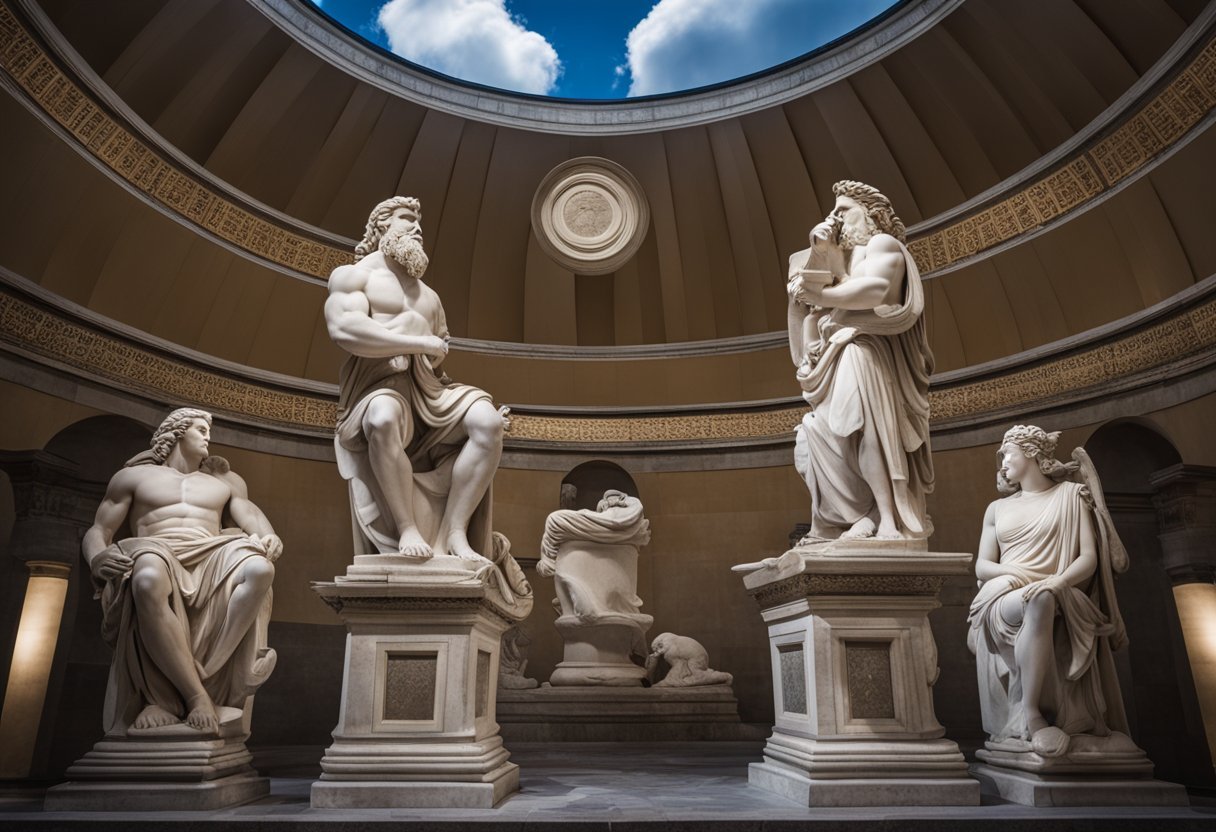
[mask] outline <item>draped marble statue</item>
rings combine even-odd
[[[1127,569],[1128,557],[1110,518],[1096,471],[1082,447],[1075,449],[1069,464],[1053,458],[1060,433],[1047,433],[1039,427],[1018,425],[1006,432],[999,453],[998,490],[1008,495],[987,508],[975,571],[981,585],[970,611],[969,646],[976,655],[983,725],[990,739],[981,757],[996,764],[1002,761],[985,756],[994,751],[1029,752],[1047,759],[1064,756],[1079,736],[1111,738],[1102,746],[1086,743],[1089,751],[1114,745],[1125,751],[1135,749],[1126,736],[1128,729],[1111,654],[1127,641],[1113,586],[1113,575]]]
[[[349,483],[357,553],[398,554],[421,561],[442,554],[478,561],[491,558],[490,486],[501,455],[503,431],[508,425],[506,408],[496,409],[486,391],[453,382],[440,369],[448,351],[449,334],[440,296],[421,280],[429,262],[422,245],[420,203],[412,197],[393,197],[377,205],[370,215],[364,238],[356,249],[357,263],[333,270],[324,312],[331,339],[350,355],[340,371],[339,412],[334,446],[340,473]]]
[[[689,637],[663,632],[652,642],[650,655],[646,659],[646,669],[652,680],[662,661],[668,665],[668,671],[662,679],[654,682],[654,687],[690,687],[714,685],[730,685],[733,680],[732,674],[714,670],[709,667],[708,653],[699,642]]]
[[[813,524],[802,545],[836,539],[885,538],[927,538],[933,529],[925,510],[925,497],[933,490],[934,476],[929,444],[928,383],[934,361],[925,336],[923,288],[915,262],[905,246],[905,229],[884,194],[861,182],[841,181],[832,187],[837,200],[831,214],[810,232],[811,247],[791,254],[787,285],[789,346],[804,398],[812,408],[797,430],[795,463],[811,494]]]
[[[637,561],[639,548],[649,542],[650,533],[640,500],[617,490],[607,490],[594,511],[561,509],[550,514],[546,521],[537,571],[540,575],[554,578],[559,616],[555,624],[564,641],[564,657],[549,681],[554,685],[641,685],[646,671],[631,661],[631,655],[646,656],[645,635],[654,619],[640,612],[642,601],[637,594]]]
[[[186,408],[173,411],[155,431],[150,449],[132,459],[112,479],[82,546],[103,611],[103,638],[115,649],[103,716],[107,736],[193,732],[200,736],[215,735],[222,727],[240,719],[249,696],[269,677],[277,657],[265,640],[271,611],[271,582],[282,545],[264,514],[249,499],[245,482],[220,457],[208,457],[211,416],[204,411]],[[114,540],[122,528],[128,524],[133,536]]]

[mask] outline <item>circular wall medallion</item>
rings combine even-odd
[[[564,267],[579,274],[605,274],[615,271],[635,253],[644,239],[649,224],[649,208],[639,183],[629,171],[617,163],[598,157],[579,157],[558,165],[545,176],[535,194],[531,210],[533,228],[542,247],[551,258]]]

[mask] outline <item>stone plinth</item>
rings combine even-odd
[[[518,788],[518,767],[512,763],[500,737],[495,711],[501,634],[530,610],[531,596],[508,603],[483,577],[474,576],[471,564],[452,558],[434,558],[426,567],[403,567],[390,556],[374,556],[376,563],[359,563],[335,582],[313,584],[314,590],[339,613],[348,629],[341,710],[333,741],[321,760],[322,776],[312,787],[311,804],[314,808],[422,807],[490,808]]]
[[[938,675],[936,646],[926,616],[939,605],[937,597],[945,578],[969,572],[971,555],[932,553],[912,541],[850,541],[795,548],[779,558],[739,567],[748,591],[756,598],[769,629],[776,721],[764,751],[764,761],[749,766],[749,783],[811,806],[916,805],[979,805],[980,784],[968,776],[966,763],[956,744],[947,739],[933,712],[932,687]]]
[[[201,733],[182,724],[140,731],[132,728],[128,737],[106,737],[65,772],[69,782],[47,789],[44,806],[47,811],[136,811],[211,810],[248,802],[270,794],[269,779],[259,776],[251,766],[252,758],[244,743],[248,736],[238,710],[236,719],[221,726],[218,737],[200,738]]]
[[[1061,806],[1186,806],[1188,801],[1184,786],[1152,779],[1153,765],[1145,753],[1125,734],[1113,732],[1108,736],[1073,735],[1066,754],[1049,758],[1036,754],[1025,740],[987,741],[976,755],[982,762],[971,766],[972,773],[981,781],[983,791],[1010,801],[1038,807]]]
[[[765,734],[757,732],[757,726],[741,723],[738,713],[738,703],[729,684],[681,688],[669,687],[542,687],[538,689],[499,691],[498,716],[504,736],[511,741],[542,742],[602,742],[607,741],[646,742],[762,739]]]

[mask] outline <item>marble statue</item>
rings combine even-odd
[[[607,490],[594,511],[561,509],[550,514],[546,520],[537,572],[543,576],[554,578],[559,613],[556,625],[565,642],[564,658],[549,681],[555,685],[639,685],[646,672],[630,658],[646,656],[645,635],[654,619],[640,612],[643,603],[637,594],[637,550],[650,541],[650,531],[640,500],[617,490]]]
[[[791,254],[787,285],[789,345],[804,398],[812,408],[797,430],[795,464],[811,492],[812,524],[801,545],[837,539],[924,539],[933,532],[925,508],[925,497],[933,490],[934,476],[930,452],[927,390],[934,361],[925,334],[923,288],[915,262],[905,246],[905,228],[882,193],[860,182],[840,181],[832,187],[837,201],[829,216],[810,231],[810,248]]]
[[[264,514],[249,500],[246,484],[221,457],[208,457],[211,415],[201,410],[184,408],[173,411],[154,432],[150,449],[134,457],[112,479],[82,546],[103,611],[102,635],[115,651],[105,703],[106,736],[188,733],[215,736],[221,727],[241,719],[248,698],[271,675],[277,655],[265,642],[271,609],[271,585],[282,544]],[[128,524],[133,536],[114,541],[123,524]]]
[[[730,685],[734,677],[729,673],[716,671],[709,668],[708,653],[700,643],[691,638],[670,633],[663,633],[654,639],[646,664],[647,673],[652,676],[657,671],[660,660],[665,661],[670,669],[663,679],[654,683],[654,687],[684,687],[714,685]]]
[[[526,690],[538,687],[538,681],[525,675],[528,661],[527,652],[531,640],[520,623],[508,628],[502,635],[498,684],[500,690]]]
[[[1078,447],[1067,464],[1053,457],[1060,434],[1020,424],[1006,432],[999,453],[998,490],[1009,495],[988,505],[975,570],[981,586],[970,610],[969,646],[976,655],[983,725],[989,736],[985,761],[991,751],[1028,752],[1046,759],[1062,757],[1074,746],[1093,752],[1104,746],[1133,751],[1111,654],[1127,641],[1113,586],[1113,575],[1127,569],[1128,557],[1111,520],[1096,471],[1084,450]]]
[[[356,248],[357,262],[332,271],[324,314],[331,338],[350,356],[341,369],[335,449],[340,473],[349,483],[357,553],[398,554],[418,561],[446,555],[480,562],[491,553],[490,486],[501,455],[503,431],[509,426],[506,408],[496,409],[486,391],[453,382],[440,369],[448,351],[449,334],[440,297],[422,279],[429,262],[422,245],[420,203],[412,197],[393,197],[378,204],[369,216],[364,237]]]

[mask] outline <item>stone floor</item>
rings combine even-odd
[[[513,758],[521,767],[521,791],[490,810],[314,810],[309,807],[309,787],[319,772],[320,748],[269,748],[256,751],[255,765],[272,779],[272,795],[255,803],[208,813],[160,812],[125,815],[44,812],[36,795],[0,797],[0,830],[137,830],[286,832],[290,830],[351,830],[379,827],[418,832],[429,830],[488,832],[520,832],[542,828],[548,832],[629,832],[636,830],[779,832],[850,830],[968,830],[977,829],[1090,830],[1108,832],[1127,830],[1216,830],[1216,799],[1194,795],[1189,809],[1034,809],[986,798],[983,806],[966,808],[810,809],[747,786],[747,764],[760,758],[761,742],[703,742],[699,743],[661,743],[511,744]]]

